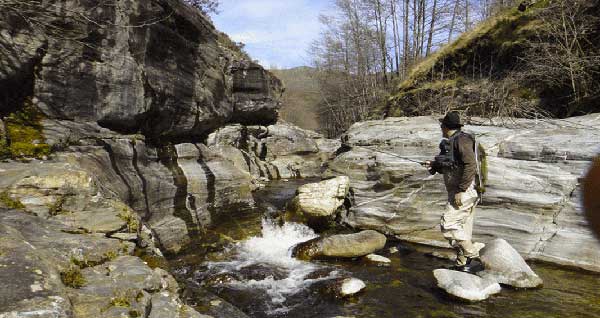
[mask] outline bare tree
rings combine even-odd
[[[556,0],[547,8],[540,11],[539,15],[544,27],[539,30],[536,38],[529,43],[531,51],[524,58],[530,70],[527,75],[531,81],[540,81],[548,89],[564,95],[561,100],[569,100],[562,116],[573,116],[586,99],[597,97],[600,90],[600,86],[597,79],[600,74],[600,49],[594,39],[590,37],[597,32],[598,18],[587,11],[594,1],[578,0]]]
[[[206,14],[211,13],[218,13],[219,1],[215,0],[182,0],[186,3],[190,5],[199,9]]]

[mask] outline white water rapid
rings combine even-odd
[[[262,223],[262,232],[261,236],[250,238],[233,246],[232,256],[230,260],[218,262],[211,262],[207,264],[209,270],[213,275],[232,274],[236,279],[228,283],[229,287],[242,290],[263,290],[268,296],[270,304],[266,304],[270,309],[269,314],[281,314],[289,310],[289,304],[285,304],[288,297],[304,290],[312,284],[316,282],[336,277],[338,273],[334,270],[325,277],[310,279],[306,277],[315,271],[325,267],[296,259],[291,256],[291,248],[297,244],[317,237],[313,230],[304,225],[296,223],[286,223],[281,227],[271,220],[264,219]],[[234,275],[243,271],[244,275]]]

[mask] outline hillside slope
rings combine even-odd
[[[289,69],[271,70],[277,77],[283,81],[285,88],[282,100],[282,107],[280,111],[281,118],[302,128],[317,131],[319,128],[317,113],[317,106],[321,98],[319,92],[318,82],[315,80],[314,75],[315,70],[309,67],[298,67]]]
[[[524,12],[514,8],[483,22],[471,31],[464,34],[454,42],[444,47],[415,67],[407,79],[398,85],[384,108],[375,110],[373,117],[428,115],[434,113],[443,113],[451,109],[462,111],[470,115],[532,117],[541,114],[557,117],[565,117],[599,111],[598,78],[597,47],[600,31],[598,20],[600,6],[598,1],[545,1],[538,1]],[[571,18],[572,24],[562,29],[558,22],[563,17]],[[577,48],[563,47],[563,42],[574,43]],[[568,75],[573,70],[573,79]]]

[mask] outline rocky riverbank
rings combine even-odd
[[[182,302],[180,285],[154,261],[192,251],[211,228],[232,218],[235,212],[256,206],[252,193],[272,180],[297,178],[341,176],[336,189],[306,187],[288,212],[305,217],[316,217],[345,222],[356,230],[375,230],[408,241],[437,246],[447,246],[437,228],[445,196],[439,177],[431,177],[417,164],[392,156],[390,152],[422,160],[436,154],[439,137],[437,122],[431,118],[396,118],[355,124],[343,139],[345,144],[277,120],[283,83],[259,65],[243,59],[203,15],[174,0],[120,1],[113,5],[61,0],[54,8],[40,7],[33,14],[44,25],[61,25],[69,17],[69,31],[82,41],[72,41],[22,23],[13,11],[0,13],[0,54],[0,92],[0,257],[0,280],[6,287],[0,294],[0,318],[31,316],[71,318],[112,317],[164,317],[166,311],[180,317],[244,317],[243,313],[220,298],[201,290],[183,292],[210,300],[208,307]],[[593,115],[566,120],[542,121],[515,120],[505,125],[480,125],[466,127],[478,133],[490,154],[490,181],[487,195],[478,212],[475,237],[483,242],[502,237],[528,258],[600,271],[600,246],[588,231],[579,206],[578,178],[598,149],[599,116]],[[370,247],[359,254],[321,251],[322,256],[366,254],[383,247],[386,237],[373,231],[367,231]],[[334,195],[326,205],[318,205],[330,192]],[[346,235],[336,239],[346,243]]]
[[[181,317],[199,317],[196,311],[179,300],[179,290],[170,274],[149,266],[133,254],[143,254],[153,258],[176,254],[193,247],[206,230],[234,211],[255,206],[251,193],[273,179],[319,176],[322,165],[338,147],[336,142],[278,121],[282,84],[277,78],[257,64],[247,60],[226,36],[218,32],[207,17],[175,0],[126,1],[115,4],[65,1],[48,6],[41,3],[29,13],[43,26],[60,25],[73,37],[64,38],[53,29],[36,28],[26,23],[18,23],[20,17],[12,10],[0,12],[0,54],[0,95],[0,199],[2,238],[0,242],[0,280],[9,287],[0,295],[0,317],[18,317],[35,314],[42,317],[164,317],[164,312],[173,312]],[[206,311],[212,316],[229,317],[230,310]]]
[[[600,271],[600,244],[590,231],[581,209],[579,181],[599,149],[600,118],[597,114],[563,120],[511,120],[499,125],[482,121],[478,124],[465,126],[465,130],[475,133],[488,152],[489,177],[486,194],[477,210],[473,235],[476,241],[488,242],[495,238],[504,238],[527,259],[548,261],[553,263]],[[445,205],[446,195],[441,177],[431,175],[418,164],[398,157],[394,154],[417,160],[430,160],[437,154],[440,137],[439,124],[435,118],[416,117],[412,118],[396,118],[358,123],[351,127],[345,136],[345,151],[330,162],[325,176],[349,175],[356,202],[346,217],[346,222],[357,228],[372,229],[409,241],[433,246],[446,247],[447,243],[439,232],[439,219]]]

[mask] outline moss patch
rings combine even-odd
[[[86,282],[83,276],[79,267],[75,266],[71,266],[66,270],[60,273],[61,280],[65,286],[78,289],[84,286]]]
[[[122,212],[118,214],[119,218],[127,223],[127,228],[129,233],[137,233],[137,232],[139,228],[140,224],[137,217],[134,212],[131,211],[126,208],[123,208]]]
[[[134,255],[138,257],[147,264],[147,266],[151,268],[151,269],[160,268],[168,271],[170,268],[168,261],[163,257],[155,255],[151,255],[146,253],[141,249],[137,249],[134,254]]]
[[[127,308],[131,306],[131,303],[127,296],[116,296],[111,299],[111,306],[116,307],[120,307]]]
[[[5,120],[6,132],[8,139],[8,143],[0,153],[9,154],[13,158],[41,158],[50,154],[50,146],[46,144],[43,135],[41,122],[44,116],[30,101],[26,101],[23,109],[9,115]]]
[[[18,199],[14,199],[10,197],[10,195],[6,192],[1,192],[0,195],[0,204],[1,204],[5,207],[11,209],[25,209],[25,207]]]

